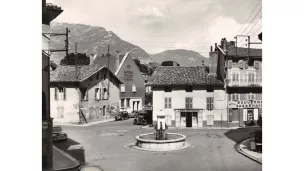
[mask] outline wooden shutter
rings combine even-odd
[[[210,97],[210,109],[213,110],[214,108],[214,97]]]
[[[63,99],[65,102],[66,98],[66,88],[63,88]]]
[[[246,61],[244,61],[245,65],[245,69],[248,69],[248,62]]]
[[[169,102],[169,108],[173,107],[171,105],[171,98],[168,98]]]
[[[88,100],[88,90],[86,90],[85,93],[85,100]]]
[[[209,110],[209,105],[210,101],[209,103],[209,97],[206,97],[207,100],[206,105],[206,109]]]
[[[165,98],[165,108],[167,108],[167,98]]]
[[[58,98],[58,89],[59,88],[55,87],[55,99],[57,102]]]
[[[186,104],[186,109],[189,108],[189,98],[187,96],[185,100],[186,102],[185,101]]]
[[[189,98],[189,108],[193,108],[193,102],[192,104],[193,98]]]

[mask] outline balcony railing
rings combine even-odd
[[[236,80],[226,79],[226,86],[229,87],[262,87],[262,79],[257,79],[253,80],[243,79]]]

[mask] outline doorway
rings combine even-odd
[[[186,127],[192,127],[192,112],[187,112],[186,115]]]
[[[133,101],[132,110],[134,111],[138,111],[139,107],[139,101]]]

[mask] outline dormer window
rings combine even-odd
[[[123,84],[121,84],[120,87],[121,92],[124,93],[125,91],[125,85]]]
[[[135,93],[136,91],[136,85],[134,83],[132,86],[132,92]]]

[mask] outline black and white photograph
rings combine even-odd
[[[304,59],[302,53],[304,36],[303,31],[304,1],[298,0],[283,1],[277,0],[75,0],[40,0],[38,1],[3,1],[1,12],[1,65],[0,69],[1,91],[1,171],[170,171],[300,171],[302,167],[304,150],[301,146],[304,115],[302,110],[304,93],[302,85]]]
[[[43,41],[42,58],[43,142],[43,168],[58,170],[94,170],[117,171],[130,170],[134,171],[153,170],[208,170],[243,171],[262,170],[262,0],[190,0],[150,1],[134,0],[130,1],[80,0],[43,0],[42,37]]]

